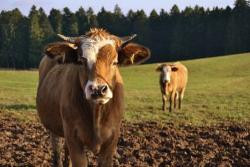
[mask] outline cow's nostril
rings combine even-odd
[[[95,99],[98,97],[98,93],[96,92],[95,92],[91,94],[91,96],[94,100]]]
[[[93,85],[89,85],[89,87],[88,87],[90,91],[93,91],[94,87],[93,89]]]
[[[103,85],[100,89],[101,89],[101,94],[103,95],[107,92],[108,88],[107,85]]]
[[[108,86],[105,84],[101,85],[99,85],[95,87],[94,85],[89,85],[88,88],[90,92],[91,96],[91,98],[95,99],[104,97],[107,93],[108,89]]]

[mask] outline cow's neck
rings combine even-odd
[[[100,149],[101,143],[102,145],[101,134],[101,121],[103,116],[103,112],[104,106],[102,105],[94,105],[93,108],[93,131],[94,129],[93,138],[93,152],[94,152],[98,153]]]

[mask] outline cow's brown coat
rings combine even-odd
[[[159,82],[162,95],[162,104],[163,102],[162,108],[165,112],[166,108],[166,103],[168,99],[169,101],[169,112],[173,111],[172,110],[173,104],[175,109],[177,105],[177,99],[179,99],[179,109],[181,109],[181,105],[185,90],[188,79],[188,71],[186,67],[182,64],[178,62],[177,63],[169,64],[162,64],[157,67],[156,71],[160,71],[160,77]],[[163,82],[164,73],[163,68],[164,67],[166,67],[173,70],[171,70],[170,82]]]
[[[120,126],[123,113],[123,81],[117,66],[111,66],[113,60],[119,55],[119,57],[123,56],[121,60],[130,59],[131,55],[125,53],[135,54],[137,59],[135,63],[147,59],[150,55],[149,49],[136,44],[129,44],[117,53],[118,49],[110,45],[106,45],[99,50],[97,61],[91,72],[87,67],[86,62],[79,63],[77,58],[71,58],[78,53],[73,50],[71,45],[67,43],[55,43],[47,46],[45,50],[45,54],[39,66],[39,83],[37,95],[37,108],[40,119],[44,126],[54,134],[65,138],[69,151],[73,166],[87,166],[87,162],[85,152],[85,147],[99,154],[99,162],[100,166],[112,166],[112,158],[115,152],[120,130]],[[90,77],[94,77],[100,82],[106,82],[111,88],[113,93],[113,97],[110,101],[103,105],[99,105],[85,99],[84,90],[87,81]],[[95,29],[87,33],[88,37],[105,36],[110,35],[106,31]],[[112,36],[116,41],[117,48],[120,44],[119,38]],[[131,61],[126,61],[126,65],[131,64]]]

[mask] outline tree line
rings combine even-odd
[[[76,36],[84,34],[91,27],[101,27],[118,36],[123,36],[135,33],[139,35],[135,41],[150,48],[152,53],[152,58],[147,62],[155,62],[170,61],[208,57],[238,53],[250,51],[250,5],[249,1],[243,0],[236,0],[234,7],[206,9],[200,6],[188,7],[181,11],[175,4],[169,12],[162,10],[158,13],[153,9],[148,17],[143,10],[134,11],[130,10],[125,16],[117,4],[112,12],[108,11],[103,8],[95,15],[92,8],[86,10],[81,7],[75,12],[70,11],[70,9],[66,7],[61,11],[53,8],[47,16],[42,8],[37,9],[35,6],[32,7],[28,16],[24,16],[17,8],[11,11],[1,11],[0,16],[0,68],[7,68],[25,69],[37,67],[42,56],[42,49],[47,43],[59,40],[56,35],[58,33],[70,36]]]

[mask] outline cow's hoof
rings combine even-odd
[[[121,157],[117,151],[116,151],[114,155],[115,158],[120,159]]]

